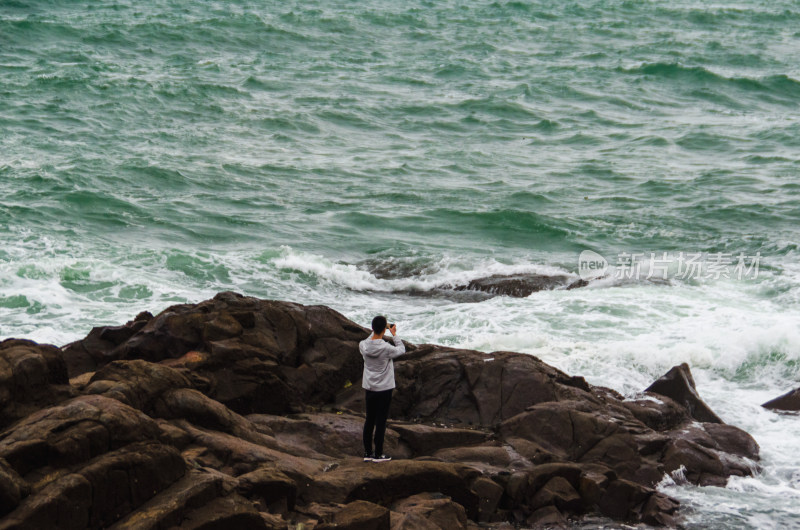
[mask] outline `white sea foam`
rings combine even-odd
[[[495,275],[534,274],[566,275],[577,279],[577,275],[570,271],[548,265],[531,263],[502,263],[490,258],[476,264],[467,264],[451,258],[440,258],[436,272],[395,279],[380,279],[370,272],[353,264],[340,263],[334,262],[322,256],[303,252],[297,252],[285,245],[281,250],[281,256],[272,260],[276,267],[314,275],[320,280],[358,291],[398,292],[403,291],[428,291],[445,286],[454,286],[465,285],[474,279]]]

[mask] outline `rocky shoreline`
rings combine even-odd
[[[632,400],[554,369],[532,356],[508,352],[484,353],[432,345],[407,345],[408,354],[395,361],[397,385],[387,434],[387,451],[397,459],[379,464],[361,462],[362,393],[360,386],[361,359],[356,346],[368,331],[327,307],[257,299],[222,292],[210,301],[170,307],[156,316],[144,312],[123,326],[94,328],[86,338],[61,348],[11,338],[0,345],[0,528],[263,529],[370,529],[559,527],[584,517],[602,516],[626,523],[673,526],[680,522],[679,503],[654,489],[666,475],[700,485],[724,485],[730,476],[746,476],[758,470],[758,445],[745,431],[723,423],[699,397],[687,365],[677,366]]]

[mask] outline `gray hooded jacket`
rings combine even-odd
[[[372,340],[373,333],[368,338],[360,342],[359,349],[364,361],[364,368],[362,382],[362,387],[367,390],[374,391],[383,391],[395,388],[394,368],[392,359],[396,358],[405,353],[405,347],[402,341],[397,337],[392,337],[394,347],[383,340]]]

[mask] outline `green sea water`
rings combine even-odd
[[[726,489],[664,483],[665,490],[684,501],[684,525],[694,528],[800,528],[800,429],[794,419],[768,414],[757,405],[796,386],[800,374],[800,238],[800,6],[796,1],[678,2],[619,1],[331,2],[16,1],[0,0],[0,334],[62,344],[83,336],[95,325],[123,323],[141,310],[158,311],[173,303],[199,301],[227,288],[262,297],[326,304],[365,324],[375,312],[390,314],[410,340],[491,350],[510,349],[537,354],[551,364],[632,396],[676,363],[690,362],[702,395],[725,420],[751,432],[762,446],[764,472],[752,479],[732,480]],[[596,251],[612,262],[621,253],[719,253],[760,257],[758,277],[597,283],[586,289],[539,293],[523,300],[500,297],[477,303],[419,294],[490,274],[553,272],[575,275],[581,250]]]

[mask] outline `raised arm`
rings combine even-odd
[[[389,330],[392,334],[392,338],[394,345],[393,349],[390,345],[391,351],[389,355],[390,360],[400,356],[406,352],[405,347],[401,339],[397,335],[396,323]]]

